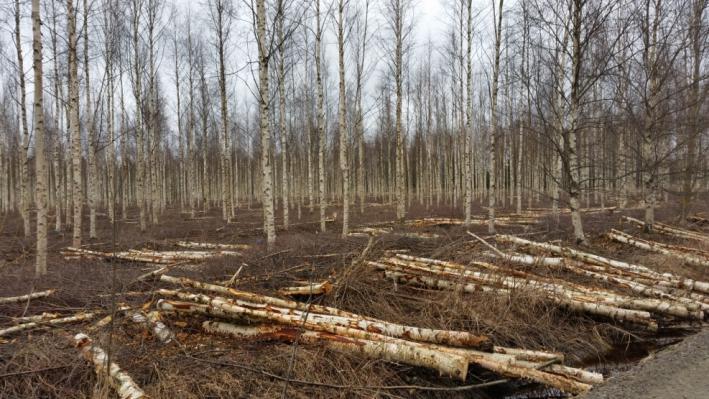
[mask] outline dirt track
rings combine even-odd
[[[631,370],[611,379],[607,383],[592,390],[589,394],[585,395],[583,399],[639,398],[656,399],[672,398],[695,399],[703,399],[709,397],[709,329],[705,328],[702,332],[687,338],[678,344],[664,349],[645,360]]]

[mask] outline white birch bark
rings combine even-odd
[[[47,222],[48,194],[48,173],[46,157],[43,100],[43,70],[41,26],[40,11],[40,0],[32,0],[33,61],[34,75],[34,118],[36,175],[37,229],[36,258],[35,273],[38,277],[47,273]]]

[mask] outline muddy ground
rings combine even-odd
[[[218,210],[202,212],[193,219],[173,208],[164,213],[160,224],[140,233],[135,209],[112,229],[105,215],[99,215],[99,239],[85,239],[86,248],[103,250],[140,248],[173,249],[176,240],[252,244],[241,259],[221,258],[175,269],[171,274],[212,282],[227,280],[244,264],[236,288],[272,295],[280,287],[329,278],[337,284],[331,294],[308,300],[399,323],[424,327],[463,330],[490,336],[494,344],[563,352],[569,365],[591,367],[612,376],[669,343],[682,339],[690,330],[657,335],[606,320],[564,312],[534,294],[520,293],[509,299],[483,293],[465,294],[394,285],[356,261],[369,242],[367,238],[340,238],[338,221],[328,224],[328,233],[318,233],[317,209],[312,213],[304,206],[300,219],[296,210],[291,210],[291,228],[279,231],[277,248],[267,252],[260,229],[261,209],[239,209],[236,223],[224,224]],[[152,398],[321,397],[541,398],[565,395],[520,381],[481,390],[445,390],[461,384],[423,369],[364,359],[311,346],[241,341],[201,333],[199,320],[183,319],[166,321],[177,334],[177,343],[164,346],[132,322],[120,318],[94,337]],[[136,307],[152,305],[156,297],[148,292],[158,288],[173,288],[160,283],[137,283],[134,278],[155,268],[147,265],[84,260],[64,260],[59,251],[70,244],[71,232],[52,233],[50,239],[49,275],[39,281],[33,278],[33,239],[23,239],[18,215],[3,218],[0,245],[0,296],[11,296],[52,288],[59,289],[55,295],[23,305],[0,305],[0,324],[11,325],[10,317],[51,312],[70,314],[85,310],[109,313],[121,303]],[[0,398],[69,398],[112,397],[109,389],[97,383],[92,367],[80,359],[67,337],[85,329],[89,322],[12,336],[0,346]],[[395,230],[439,234],[438,240],[423,240],[387,235],[375,239],[366,259],[376,259],[389,249],[407,249],[417,255],[464,262],[474,258],[484,248],[471,240],[462,226],[417,228],[394,225]],[[592,252],[707,281],[708,271],[610,242],[600,235],[612,227],[623,228],[618,211],[587,214],[584,220]],[[563,215],[558,226],[551,217],[542,217],[536,225],[499,227],[501,233],[520,234],[536,241],[570,239],[569,219]],[[370,203],[362,214],[354,210],[351,225],[356,226],[394,220],[394,207]],[[461,211],[451,208],[412,207],[406,217],[460,217]],[[483,369],[471,368],[466,385],[499,379]],[[676,224],[677,209],[668,206],[658,211],[658,220]],[[654,234],[651,239],[674,243],[682,242]],[[474,226],[470,230],[485,237],[485,226]],[[436,387],[436,390],[391,387],[404,386]],[[641,217],[641,211],[631,210],[622,213]],[[331,207],[327,214],[336,215],[337,209]]]

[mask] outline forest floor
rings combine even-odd
[[[169,274],[209,282],[228,280],[243,266],[234,285],[237,289],[275,296],[278,289],[309,281],[331,280],[336,288],[327,295],[303,299],[380,319],[413,326],[466,331],[487,336],[497,345],[562,352],[568,364],[592,369],[616,377],[659,349],[680,341],[698,328],[654,334],[632,326],[562,310],[546,301],[544,296],[524,293],[507,299],[487,293],[464,294],[394,284],[380,277],[380,272],[360,265],[366,247],[366,260],[376,260],[389,250],[407,250],[414,255],[465,263],[478,257],[485,247],[466,234],[466,230],[490,239],[485,225],[420,227],[392,224],[393,231],[437,234],[436,239],[419,239],[390,233],[375,237],[371,246],[367,237],[341,238],[337,208],[328,208],[328,214],[335,217],[326,234],[319,231],[317,207],[312,213],[304,206],[300,219],[295,209],[291,210],[291,228],[278,231],[277,248],[267,251],[261,229],[262,209],[238,209],[235,223],[223,223],[219,209],[198,213],[196,219],[173,208],[161,216],[161,222],[140,233],[136,209],[112,228],[105,214],[99,215],[98,240],[84,239],[84,248],[106,251],[147,248],[174,250],[176,241],[250,244],[240,258],[222,257],[170,270]],[[565,396],[562,392],[519,380],[483,389],[466,391],[446,390],[461,383],[426,369],[374,360],[312,346],[243,341],[202,333],[199,322],[189,318],[164,320],[178,335],[174,343],[164,345],[127,318],[117,318],[106,328],[92,336],[151,398],[316,397],[544,398]],[[26,303],[0,305],[0,327],[13,325],[13,317],[51,312],[69,315],[80,311],[111,312],[120,304],[145,309],[156,301],[154,289],[173,288],[162,282],[136,282],[137,277],[156,268],[150,265],[64,258],[59,252],[71,244],[71,232],[50,233],[49,275],[38,280],[33,277],[34,240],[23,238],[19,216],[10,215],[0,222],[0,298],[57,288],[53,295]],[[68,336],[87,330],[91,321],[16,334],[0,342],[0,398],[60,397],[65,398],[113,397],[108,388],[98,384],[93,368],[81,359]],[[655,241],[687,245],[694,244],[658,234],[644,235],[620,221],[620,214],[642,217],[642,210],[592,212],[583,217],[589,240],[587,251],[702,281],[709,281],[709,268],[687,265],[667,257],[615,243],[602,234],[615,227]],[[539,241],[559,240],[571,246],[569,217],[563,214],[558,224],[547,214],[531,225],[500,226],[497,231]],[[371,203],[361,214],[356,206],[352,211],[352,228],[395,220],[393,206]],[[413,206],[406,219],[429,217],[459,218],[462,212],[454,208]],[[481,368],[470,368],[466,385],[500,378]],[[679,225],[677,208],[666,206],[657,210],[658,220]],[[388,389],[383,386],[438,386],[440,390]],[[692,229],[709,233],[706,225]],[[707,349],[706,339],[695,342]],[[480,207],[474,214],[483,216]]]

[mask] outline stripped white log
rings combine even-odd
[[[34,299],[43,298],[48,296],[52,294],[57,290],[51,289],[45,291],[37,292],[29,294],[12,297],[4,297],[0,298],[0,304],[19,303],[28,301]]]
[[[467,373],[468,363],[463,357],[410,345],[403,345],[397,342],[374,341],[344,336],[323,332],[304,330],[302,331],[296,328],[279,326],[257,326],[249,327],[220,322],[204,321],[203,326],[204,330],[213,333],[227,334],[238,338],[279,340],[290,342],[296,341],[306,344],[316,345],[321,344],[328,348],[344,352],[361,355],[373,359],[379,359],[433,369],[458,378],[464,380]]]
[[[691,265],[709,267],[709,259],[705,258],[703,259],[698,256],[690,255],[671,248],[661,243],[641,239],[617,230],[611,229],[612,230],[605,235],[612,240],[639,248],[679,259]]]
[[[327,294],[333,290],[333,285],[329,281],[325,281],[320,283],[314,283],[307,285],[303,286],[291,287],[284,287],[279,289],[278,292],[282,295],[288,296],[309,295],[320,295]]]
[[[44,321],[36,321],[20,324],[0,330],[0,337],[12,334],[17,332],[59,325],[92,319],[96,315],[93,313],[80,313],[72,316],[61,318],[52,319]]]
[[[209,249],[232,250],[247,250],[251,248],[251,246],[247,244],[230,244],[210,243],[196,242],[180,241],[175,244],[180,247],[192,249]]]
[[[92,339],[85,334],[81,333],[74,336],[75,346],[80,349],[85,359],[94,365],[97,376],[103,376],[108,375],[109,384],[114,388],[121,399],[137,399],[146,397],[145,393],[133,380],[129,375],[125,372],[114,362],[109,362],[108,356],[105,351],[93,343]]]
[[[518,244],[548,251],[561,256],[573,258],[585,262],[600,265],[608,266],[643,275],[654,279],[663,281],[669,285],[690,290],[695,290],[704,293],[709,293],[709,282],[696,281],[673,275],[669,273],[659,273],[643,266],[620,261],[576,250],[566,247],[561,247],[556,245],[536,242],[509,235],[497,235],[495,240]]]

